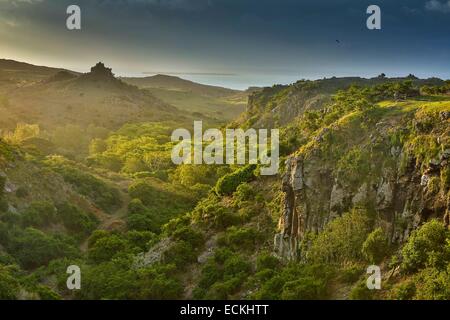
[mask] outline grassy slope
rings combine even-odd
[[[228,121],[235,119],[244,109],[247,102],[247,95],[245,92],[219,87],[200,84],[173,76],[158,75],[144,78],[122,78],[126,82],[148,90],[154,95],[162,100],[175,106],[181,110],[189,111],[191,113],[197,113],[197,117],[206,115],[211,118]]]

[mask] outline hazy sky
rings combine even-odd
[[[63,67],[79,71],[87,71],[91,65],[102,59],[118,75],[132,75],[143,76],[147,73],[170,73],[198,81],[238,88],[243,88],[253,85],[271,85],[275,83],[290,83],[303,78],[321,78],[325,76],[375,76],[383,72],[390,76],[413,74],[423,77],[434,76],[450,78],[450,0],[195,0],[0,0],[0,57],[44,65]],[[66,7],[71,4],[80,5],[82,12],[82,31],[70,31],[66,29]],[[378,4],[382,10],[382,30],[373,31],[366,29],[366,9],[371,4]]]

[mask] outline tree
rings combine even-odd
[[[436,220],[431,220],[423,225],[418,229],[413,232],[402,250],[403,261],[402,264],[402,269],[407,272],[413,272],[425,267],[444,267],[450,260],[450,245],[447,244],[450,238],[449,232],[443,223]]]
[[[88,251],[88,256],[89,260],[95,263],[107,262],[112,259],[116,255],[129,249],[129,243],[123,238],[116,234],[111,234],[107,236],[98,239]]]
[[[383,229],[378,228],[369,234],[362,247],[362,253],[365,258],[369,263],[376,264],[380,263],[387,253],[388,241]]]

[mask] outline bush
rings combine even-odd
[[[139,213],[129,214],[127,218],[126,217],[127,225],[129,230],[143,231],[147,231],[158,234],[160,233],[160,224],[153,215],[149,212]]]
[[[235,192],[239,185],[245,182],[248,182],[254,178],[255,176],[254,172],[257,166],[253,164],[251,164],[244,167],[224,176],[219,179],[216,185],[216,193],[220,195],[230,195]]]
[[[129,243],[124,239],[120,236],[116,234],[111,234],[107,236],[98,239],[88,251],[88,259],[93,262],[96,263],[106,262],[110,260],[115,256],[129,249]]]
[[[8,209],[8,204],[5,198],[4,197],[4,190],[6,182],[6,177],[2,176],[0,176],[0,212],[6,212]]]
[[[110,186],[102,180],[94,176],[75,167],[72,163],[67,160],[55,157],[47,159],[47,162],[53,170],[62,175],[65,181],[73,185],[79,193],[89,198],[100,208],[106,211],[114,210],[122,204],[119,191],[116,189]]]
[[[5,177],[1,175],[0,176],[0,197],[4,195],[4,191],[6,183],[6,177]]]
[[[239,185],[233,195],[235,205],[240,206],[244,203],[242,202],[253,200],[256,194],[254,187],[247,183],[241,183],[243,184]]]
[[[26,188],[21,186],[22,187],[19,187],[16,191],[16,196],[19,198],[24,198],[28,197],[29,193],[29,192]]]
[[[269,253],[265,252],[258,255],[256,263],[256,267],[258,271],[261,271],[265,269],[272,269],[272,270],[276,269],[281,266],[280,265],[280,260],[276,257]]]
[[[412,233],[402,250],[403,261],[402,264],[402,269],[407,272],[413,272],[425,267],[442,267],[448,264],[450,251],[446,246],[446,242],[450,237],[449,232],[444,225],[444,224],[436,220],[431,220],[423,225]]]
[[[84,212],[77,207],[67,202],[66,202],[57,206],[57,211],[58,215],[61,219],[67,229],[72,232],[76,233],[81,236],[86,236],[90,234],[95,228],[98,223],[96,218],[93,216]]]
[[[256,299],[270,300],[285,299],[325,299],[327,296],[327,287],[332,273],[330,268],[324,265],[307,265],[295,263],[291,263],[278,271],[273,273],[273,277],[263,278],[263,280],[252,297]]]
[[[247,250],[253,251],[257,243],[261,236],[257,230],[253,228],[249,227],[244,227],[240,228],[233,226],[229,228],[228,227],[227,231],[223,237],[219,238],[218,243],[222,246],[226,246],[233,249],[237,251],[249,251]]]
[[[364,272],[364,268],[356,264],[345,267],[341,270],[340,271],[340,278],[343,282],[351,284],[356,282],[361,276]]]
[[[24,230],[16,230],[11,234],[7,249],[9,253],[15,257],[24,268],[30,269],[48,264],[51,260],[62,257],[77,257],[79,252],[73,239],[59,235],[50,236],[38,230],[32,228],[28,228]]]
[[[344,264],[350,262],[356,262],[360,261],[362,257],[361,250],[370,230],[371,222],[366,212],[362,210],[354,210],[335,219],[327,225],[323,231],[313,240],[310,248],[306,254],[308,260],[318,263],[329,263]]]
[[[194,291],[194,297],[197,299],[228,299],[234,293],[235,293],[248,277],[251,271],[251,264],[241,256],[233,253],[227,249],[217,249],[213,258],[210,258],[202,269],[201,277],[198,286]]]
[[[61,300],[61,298],[59,294],[53,291],[53,290],[46,286],[40,285],[38,285],[34,291],[37,293],[38,293],[40,299],[43,300]]]
[[[42,227],[57,222],[57,214],[56,209],[52,203],[45,201],[39,202],[32,202],[31,204],[25,211],[22,215],[22,221],[25,226]]]
[[[8,267],[0,265],[0,300],[14,300],[18,298],[19,291],[20,287],[19,283],[16,278],[15,274],[12,272],[11,267]]]
[[[7,212],[9,208],[8,202],[7,201],[4,197],[0,196],[0,212]]]
[[[114,260],[98,264],[85,266],[83,269],[82,282],[81,290],[76,291],[75,299],[88,299],[92,300],[103,299],[139,299],[139,284],[137,271],[132,269],[133,260],[127,257],[119,256],[114,259]]]
[[[350,299],[353,300],[373,300],[374,298],[374,291],[376,290],[372,290],[368,289],[367,285],[366,280],[362,280],[356,284],[352,289],[350,293]]]
[[[144,205],[148,205],[152,203],[157,195],[157,190],[156,190],[149,184],[143,181],[138,181],[134,183],[129,187],[129,194],[131,198],[135,199],[139,199]]]
[[[147,251],[150,247],[152,242],[154,242],[157,238],[157,237],[154,233],[146,231],[130,231],[126,233],[126,238],[128,242],[129,242],[131,246],[136,247],[143,251]]]
[[[140,271],[138,286],[140,287],[138,299],[169,300],[180,299],[183,292],[183,288],[179,280],[177,279],[171,274],[174,267],[170,265],[168,266],[163,266],[157,265]]]
[[[197,262],[197,255],[194,249],[188,242],[184,241],[178,241],[172,246],[171,246],[169,250],[165,251],[164,256],[164,263],[169,264],[174,264],[177,268],[182,269],[186,268],[190,264]]]
[[[160,233],[160,224],[158,220],[142,202],[140,199],[134,199],[129,203],[128,208],[127,225],[129,230],[145,231],[149,231],[155,233]]]
[[[192,227],[185,226],[173,231],[175,232],[171,235],[174,239],[184,241],[188,243],[194,248],[198,248],[203,245],[204,241],[204,237],[202,233],[191,228]]]
[[[221,230],[231,226],[239,223],[240,221],[240,217],[233,213],[230,209],[222,207],[219,207],[214,210],[212,220],[213,218],[213,224],[215,228]]]
[[[286,283],[283,287],[281,298],[284,300],[309,300],[320,299],[326,296],[326,283],[320,279],[312,277],[305,277],[298,280],[291,281]]]
[[[416,286],[414,282],[409,280],[402,282],[393,288],[393,294],[392,298],[394,299],[401,300],[412,300],[415,295],[416,291]]]
[[[441,186],[444,191],[446,191],[450,189],[450,166],[447,165],[445,168],[441,169]]]
[[[370,263],[375,264],[379,264],[383,259],[385,257],[388,250],[388,241],[386,236],[384,232],[381,228],[377,228],[377,229],[370,233],[365,241],[362,246],[362,253],[365,259]]]
[[[415,299],[424,300],[450,300],[450,266],[447,266],[447,270],[440,270],[433,268],[427,268],[422,271],[415,277],[416,281],[416,292]]]

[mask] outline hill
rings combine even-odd
[[[404,78],[388,78],[383,75],[378,77],[369,79],[357,77],[331,78],[327,78],[313,81],[309,80],[301,80],[291,85],[275,85],[253,93],[249,97],[249,101],[246,111],[236,123],[238,125],[243,125],[246,127],[270,127],[285,126],[297,117],[308,111],[318,110],[331,101],[332,95],[341,90],[354,86],[370,87],[387,83],[400,83],[404,81],[411,80],[415,86],[434,85],[441,85],[445,82],[438,78],[422,79],[418,79],[412,75]]]
[[[212,118],[229,121],[234,119],[244,110],[247,99],[248,93],[246,92],[219,87],[200,84],[177,77],[165,75],[156,75],[151,77],[139,78],[122,78],[123,81],[139,87],[147,89],[154,95],[162,100],[171,104],[182,110],[194,112],[199,115],[206,115]]]
[[[176,108],[156,98],[149,92],[127,84],[116,78],[101,64],[93,68],[91,72],[81,75],[39,67],[35,68],[20,64],[14,64],[25,73],[30,76],[24,85],[17,86],[3,94],[3,104],[0,112],[6,116],[2,118],[1,127],[6,128],[13,128],[17,122],[35,123],[48,130],[67,124],[78,125],[86,128],[89,124],[110,129],[119,127],[123,124],[129,122],[166,120],[175,116],[184,117]]]
[[[122,78],[125,82],[144,88],[155,88],[171,90],[187,91],[204,96],[217,97],[224,97],[234,95],[240,93],[241,91],[215,86],[206,85],[200,84],[187,80],[178,77],[166,75],[159,74],[154,76],[139,78]]]
[[[43,125],[44,131],[37,124],[19,125],[0,140],[0,298],[73,299],[383,299],[450,299],[450,87],[449,82],[438,79],[396,78],[337,78],[298,82],[287,86],[276,86],[252,92],[246,112],[229,126],[280,128],[280,170],[275,176],[260,176],[257,165],[175,165],[171,160],[172,143],[169,136],[174,126],[197,116],[162,102],[147,90],[178,92],[199,98],[200,94],[172,89],[142,89],[114,77],[110,69],[99,63],[89,73],[81,75],[60,70],[8,92],[2,108],[7,111],[26,105],[14,120],[31,119]],[[83,271],[82,290],[67,291],[67,265],[79,265]],[[382,290],[368,290],[366,285],[368,265],[379,265],[382,276]],[[156,112],[147,118],[135,113],[118,115],[126,109]],[[77,104],[76,112],[68,113],[69,101]],[[96,104],[83,112],[80,106],[86,103]],[[57,121],[63,121],[67,126],[60,128]],[[97,119],[93,110],[102,110]],[[91,125],[92,117],[100,122]]]

